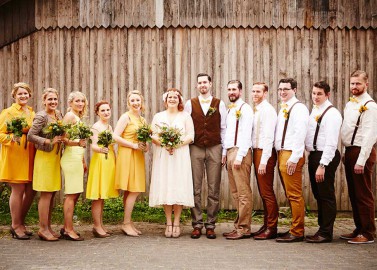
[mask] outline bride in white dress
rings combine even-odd
[[[165,213],[167,226],[165,232],[166,237],[180,237],[180,218],[183,206],[194,207],[193,186],[189,145],[194,140],[194,126],[191,116],[182,110],[184,106],[181,92],[177,89],[169,89],[164,95],[164,99],[166,110],[158,113],[153,117],[152,126],[154,133],[152,137],[154,146],[153,149],[153,161],[149,201],[151,207],[163,205]],[[174,127],[181,130],[182,136],[180,140],[184,142],[175,148],[163,148],[157,133],[158,129],[156,125],[161,126]],[[172,223],[172,214],[174,210],[174,220]]]

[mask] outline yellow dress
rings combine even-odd
[[[27,133],[32,123],[35,114],[31,107],[28,106],[29,114],[25,114],[20,105],[14,102],[9,108],[3,110],[0,115],[0,142],[1,146],[0,163],[0,182],[21,183],[31,182],[33,178],[33,166],[35,151],[34,145],[27,141]],[[16,117],[25,117],[29,127],[24,129],[23,134],[21,138],[20,145],[16,142],[12,142],[12,135],[7,133],[7,127],[6,123]],[[26,148],[24,147],[26,142]]]
[[[55,144],[53,149],[49,152],[38,149],[36,152],[34,165],[33,186],[33,190],[43,192],[53,192],[61,190],[61,172],[60,165],[61,153],[62,145]],[[56,120],[48,116],[46,123],[42,124],[45,119],[43,111],[37,113],[34,120],[34,124],[31,129],[29,133],[33,134],[32,139],[43,136],[44,139],[45,135],[40,131],[48,125],[48,124],[57,120],[61,120],[62,116],[59,113]]]
[[[66,146],[63,154],[61,160],[61,166],[64,176],[64,182],[65,194],[75,194],[83,192],[84,170],[83,165],[83,161],[85,149],[79,146]],[[77,116],[75,116],[78,123],[81,119]]]
[[[145,164],[144,155],[141,150],[136,150],[131,148],[118,145],[118,152],[116,161],[115,184],[115,188],[132,192],[145,192]],[[136,131],[145,121],[143,117],[137,117],[128,112],[126,113],[129,117],[130,121],[123,132],[121,137],[126,140],[133,143],[138,143],[137,138]]]
[[[105,154],[101,153],[94,152],[91,159],[90,163],[86,193],[86,198],[94,200],[101,199],[115,198],[119,196],[118,192],[115,188],[115,158],[113,145],[110,145],[107,160]]]

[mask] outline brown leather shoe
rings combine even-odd
[[[358,233],[354,231],[354,232],[346,234],[344,234],[340,235],[340,239],[349,240],[350,240],[358,236]]]
[[[278,237],[276,240],[276,242],[284,243],[301,242],[304,240],[304,236],[295,236],[289,233],[287,235],[282,237]]]
[[[254,239],[257,240],[262,240],[275,239],[277,236],[277,230],[275,229],[276,230],[270,229],[266,229],[266,230],[258,235],[254,236]]]
[[[200,228],[194,228],[191,234],[191,238],[193,239],[197,239],[201,237],[202,233]]]
[[[216,239],[216,234],[213,228],[209,228],[207,229],[206,230],[206,237],[209,239]]]
[[[332,241],[332,239],[330,238],[323,237],[319,235],[315,235],[313,236],[312,236],[308,238],[308,236],[305,238],[306,242],[311,243],[327,243]]]
[[[367,238],[361,234],[358,235],[352,239],[348,241],[348,243],[353,244],[369,244],[374,243],[374,239],[369,239]]]
[[[226,239],[231,240],[237,240],[249,238],[252,236],[250,234],[246,234],[236,231],[232,234],[227,236]]]
[[[289,229],[288,231],[284,232],[277,233],[277,237],[282,237],[286,236],[290,233]]]
[[[225,238],[226,237],[235,233],[237,231],[235,229],[229,232],[225,232],[222,234]]]
[[[253,237],[256,236],[262,233],[267,230],[267,227],[263,225],[263,226],[258,229],[257,231],[253,232],[250,234],[252,238]]]

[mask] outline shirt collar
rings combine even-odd
[[[254,107],[258,110],[264,107],[264,105],[268,103],[268,102],[265,98],[263,101],[256,106]]]
[[[285,103],[286,105],[287,103],[288,107],[291,107],[294,103],[298,101],[298,100],[294,95],[292,98]]]
[[[371,98],[367,91],[366,91],[361,95],[357,96],[353,96],[353,98],[355,98],[359,101],[357,102],[361,102],[365,103],[364,101],[370,100]]]
[[[331,105],[333,104],[327,99],[324,103],[319,106],[318,105],[316,109],[320,111],[321,111]]]
[[[212,97],[213,98],[211,94],[208,98],[205,99],[203,96],[199,95],[199,97],[198,95],[199,101],[205,100],[209,100],[212,101]]]

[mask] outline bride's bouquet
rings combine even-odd
[[[179,145],[183,143],[184,142],[180,139],[183,135],[180,129],[174,127],[170,127],[166,125],[161,126],[157,125],[155,126],[159,129],[158,134],[161,143],[161,147],[163,147],[169,149],[177,148]]]

